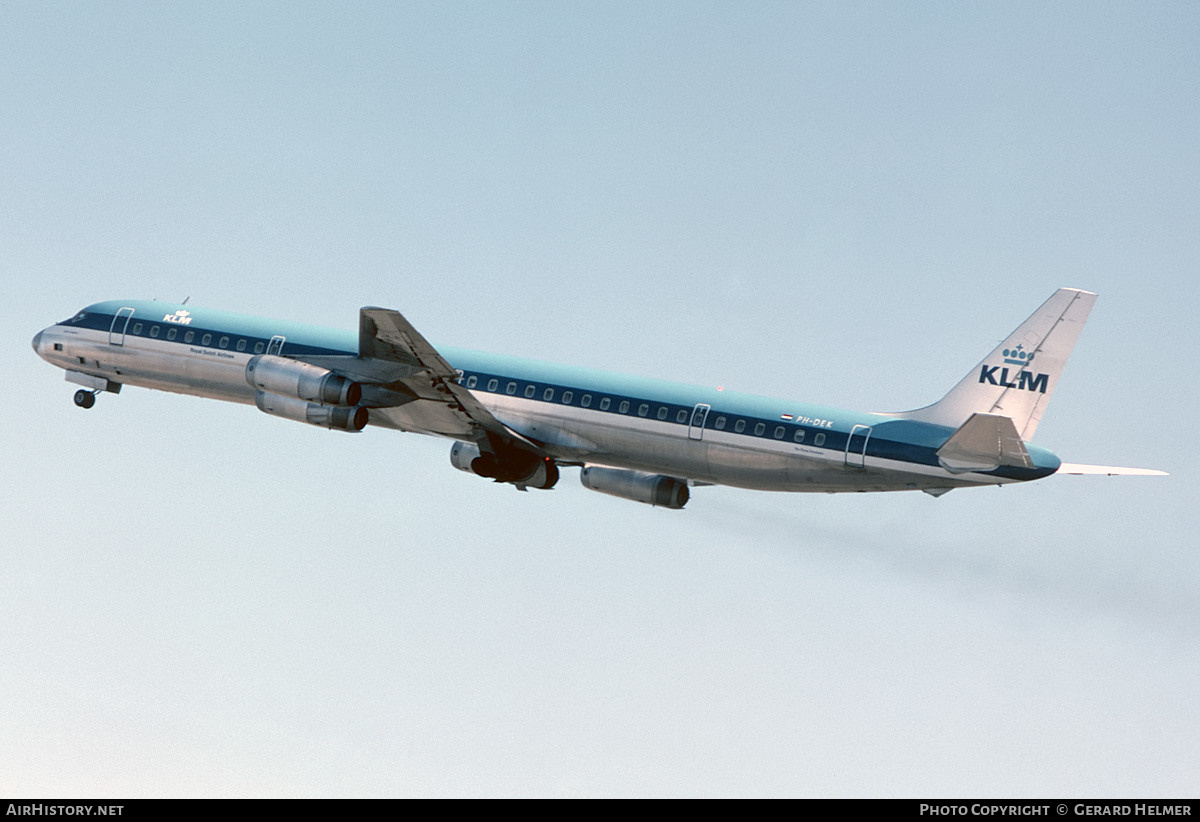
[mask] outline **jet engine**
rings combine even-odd
[[[560,475],[556,463],[551,459],[518,449],[510,449],[500,453],[481,452],[477,444],[460,442],[452,446],[450,457],[452,465],[459,470],[519,486],[550,490],[557,482]]]
[[[582,484],[587,488],[603,493],[652,505],[673,509],[682,509],[689,500],[689,491],[686,481],[672,477],[630,470],[587,465],[582,468],[580,476]]]
[[[368,422],[369,412],[365,407],[357,406],[353,407],[324,405],[260,390],[255,395],[256,405],[261,411],[273,415],[331,429],[353,432],[361,431]]]
[[[247,363],[245,371],[246,380],[253,387],[261,391],[324,405],[341,406],[355,406],[362,400],[362,386],[325,368],[274,355],[259,355],[251,358]]]

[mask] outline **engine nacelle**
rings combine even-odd
[[[527,451],[514,450],[504,454],[482,453],[476,444],[459,441],[452,446],[450,457],[452,465],[459,470],[523,487],[550,489],[557,483],[560,475],[557,465],[552,459],[540,457]]]
[[[260,390],[256,392],[256,405],[262,412],[330,429],[352,432],[361,431],[367,424],[370,412],[364,407],[358,406],[354,407],[323,405]]]
[[[259,355],[251,358],[246,365],[245,376],[248,383],[258,390],[325,405],[342,406],[357,406],[363,396],[361,385],[322,367],[274,355]]]
[[[450,458],[452,465],[459,470],[470,473],[474,473],[471,465],[474,459],[478,458],[481,454],[477,446],[473,444],[456,441],[451,449]]]
[[[630,470],[592,466],[583,466],[580,477],[582,484],[587,488],[603,493],[652,505],[673,509],[682,509],[689,500],[689,491],[686,481],[671,477]]]

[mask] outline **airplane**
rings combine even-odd
[[[129,385],[255,405],[267,414],[335,430],[358,433],[368,425],[453,439],[450,460],[455,468],[522,489],[552,489],[563,467],[579,467],[583,486],[602,493],[670,509],[683,509],[694,487],[718,485],[795,492],[851,492],[919,490],[936,497],[956,488],[1034,481],[1056,473],[1166,475],[1163,471],[1063,463],[1051,452],[1030,442],[1097,295],[1062,287],[993,350],[937,403],[905,412],[857,412],[799,402],[431,345],[399,312],[374,306],[360,309],[358,333],[157,301],[121,300],[95,303],[37,333],[31,344],[40,357],[65,370],[66,381],[82,386],[73,396],[77,407],[92,408],[97,395]]]

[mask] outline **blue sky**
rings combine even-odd
[[[1200,255],[1200,12],[1193,3],[817,4],[16,3],[0,7],[0,277],[5,284],[11,420],[4,428],[6,546],[0,556],[0,793],[31,795],[1179,795],[1193,793],[1200,759],[1196,446],[1183,431],[1197,402],[1194,311]],[[60,374],[27,348],[36,330],[102,298],[156,298],[350,328],[361,304],[398,307],[434,342],[868,410],[908,409],[937,399],[1059,285],[1101,294],[1035,441],[1070,461],[1165,468],[1170,479],[1060,477],[1020,487],[926,494],[807,496],[698,488],[686,512],[659,511],[588,492],[570,471],[554,492],[522,494],[452,470],[447,443],[381,431],[346,436],[264,416],[252,408],[131,389],[80,412]]]

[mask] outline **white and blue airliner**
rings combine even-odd
[[[954,488],[1024,482],[1057,473],[1164,474],[1155,470],[1064,464],[1051,451],[1029,444],[1097,295],[1061,288],[937,403],[906,412],[868,413],[431,345],[398,311],[372,307],[360,309],[358,333],[155,301],[123,300],[96,303],[38,333],[31,344],[39,356],[66,371],[66,380],[83,387],[74,394],[76,406],[91,408],[99,392],[116,392],[129,385],[252,404],[268,414],[341,431],[358,432],[368,425],[453,439],[450,459],[455,468],[523,489],[552,489],[564,466],[580,467],[582,484],[593,490],[666,508],[683,508],[691,487],[714,485],[796,492],[924,491],[936,497]]]

